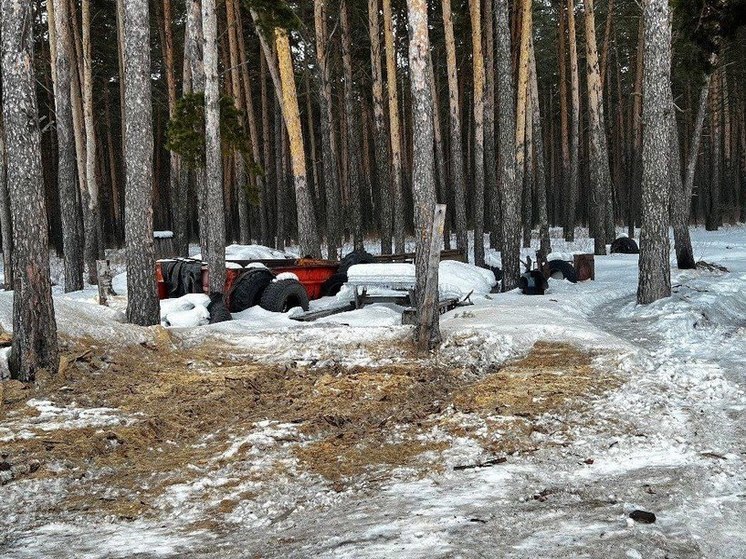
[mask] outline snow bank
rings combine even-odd
[[[261,245],[246,245],[234,244],[226,247],[225,252],[225,256],[226,260],[250,260],[273,259],[284,259],[293,257],[284,252]],[[200,252],[192,257],[196,259],[203,259]]]
[[[488,295],[496,283],[493,271],[456,261],[442,261],[439,267],[439,293],[441,298],[462,298],[472,293],[476,295]],[[361,264],[352,266],[348,271],[349,284],[358,285],[368,285],[396,289],[409,289],[415,285],[415,266],[411,264],[394,263],[392,264]]]

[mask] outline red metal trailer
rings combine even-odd
[[[308,259],[278,259],[276,260],[232,260],[228,261],[242,266],[242,268],[226,268],[226,283],[224,293],[228,293],[233,284],[240,275],[246,271],[245,267],[251,264],[259,263],[264,265],[277,275],[290,272],[296,275],[308,294],[309,301],[322,297],[322,285],[338,271],[339,262],[326,260]],[[165,261],[157,261],[156,266],[156,275],[159,299],[168,299],[168,286],[163,276],[161,263]],[[202,286],[204,293],[209,293],[209,281],[206,263],[201,263]],[[191,259],[192,263],[201,261]]]

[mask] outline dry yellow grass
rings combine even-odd
[[[446,442],[425,440],[420,436],[437,424],[456,434],[471,436],[467,428],[448,422],[441,412],[449,407],[485,418],[491,426],[510,432],[498,442],[488,437],[480,441],[490,453],[507,453],[528,448],[535,418],[545,413],[581,408],[588,397],[610,386],[610,377],[592,369],[592,356],[568,345],[539,343],[525,358],[507,365],[475,382],[458,370],[447,370],[416,361],[378,368],[310,368],[270,366],[228,355],[224,347],[208,344],[187,350],[177,349],[164,329],[154,343],[114,350],[90,340],[68,341],[59,375],[42,377],[34,389],[9,380],[0,384],[0,420],[35,412],[25,403],[31,398],[48,399],[61,406],[116,408],[135,422],[102,429],[86,428],[37,433],[36,438],[0,443],[0,451],[13,464],[38,464],[19,473],[17,477],[86,476],[71,489],[69,499],[61,505],[65,510],[98,511],[129,518],[155,513],[154,502],[170,485],[187,482],[197,475],[189,465],[196,465],[208,471],[245,458],[244,448],[231,457],[217,460],[235,438],[250,431],[255,422],[267,419],[296,424],[307,441],[292,445],[300,467],[329,479],[337,490],[363,479],[382,479],[396,466],[426,467],[418,459],[423,452],[445,450]],[[233,497],[219,501],[217,512],[227,514],[240,502]],[[277,469],[266,476],[288,474]],[[397,438],[390,437],[396,427]]]

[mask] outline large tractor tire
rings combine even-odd
[[[240,276],[236,280],[226,296],[227,305],[230,312],[235,313],[245,310],[260,303],[261,298],[265,290],[272,282],[274,275],[269,269],[263,268],[250,268]]]
[[[299,281],[291,279],[272,282],[268,285],[261,296],[260,305],[263,309],[273,312],[279,312],[284,313],[295,307],[300,307],[306,312],[309,307],[309,301],[307,293],[304,287]]]

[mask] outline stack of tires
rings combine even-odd
[[[301,307],[304,311],[308,310],[309,304],[308,296],[302,284],[295,278],[278,278],[267,268],[262,266],[249,268],[237,278],[226,295],[227,305],[231,313],[237,313],[257,305],[270,312],[286,312],[295,307]]]

